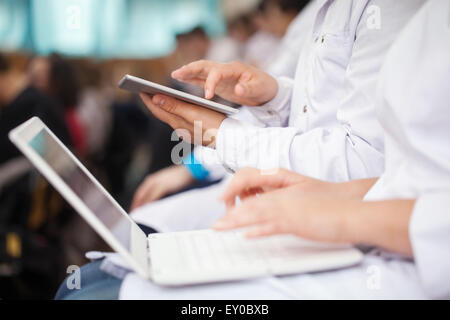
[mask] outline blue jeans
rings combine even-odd
[[[80,268],[81,282],[81,289],[69,289],[67,285],[67,279],[62,283],[55,296],[55,300],[114,300],[118,299],[119,291],[123,280],[112,276],[100,270],[100,265],[103,260],[98,260],[85,265]]]
[[[67,278],[60,286],[55,296],[55,300],[117,300],[123,279],[119,279],[106,273],[99,268],[103,260],[98,260],[87,264],[80,268],[81,284],[81,289],[69,289],[67,285]],[[143,232],[147,235],[152,233],[156,233],[156,230],[147,226],[138,224]]]

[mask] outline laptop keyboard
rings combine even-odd
[[[149,236],[149,244],[150,262],[154,279],[163,284],[181,284],[240,279],[269,275],[279,275],[315,271],[347,265],[358,262],[363,257],[356,251],[349,251],[352,246],[324,244],[303,240],[291,235],[283,235],[253,239],[248,239],[244,237],[242,230],[229,232],[216,232],[212,230],[200,230],[196,231],[155,234]]]
[[[290,250],[282,242],[272,238],[260,239],[247,239],[239,232],[205,232],[179,235],[175,236],[178,249],[185,268],[196,270],[206,270],[236,268],[241,266],[252,267],[263,267],[278,260],[289,260]]]

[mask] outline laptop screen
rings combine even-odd
[[[130,235],[132,226],[130,221],[113,202],[102,190],[81,168],[49,133],[46,129],[42,129],[29,143],[30,147],[38,153],[43,159],[61,178],[67,185],[79,198],[114,235],[119,242],[130,252]]]

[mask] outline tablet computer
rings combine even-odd
[[[161,85],[136,77],[129,75],[125,75],[118,84],[119,87],[125,90],[135,93],[145,92],[151,95],[160,94],[166,95],[180,100],[207,108],[224,114],[229,115],[235,114],[239,112],[239,110],[232,107],[228,106],[193,95]]]

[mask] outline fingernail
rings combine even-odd
[[[153,101],[154,104],[159,106],[163,106],[165,102],[165,99],[163,97],[156,95],[158,96],[154,96]]]
[[[208,98],[212,97],[212,90],[210,89],[206,89],[205,94],[206,98]]]

